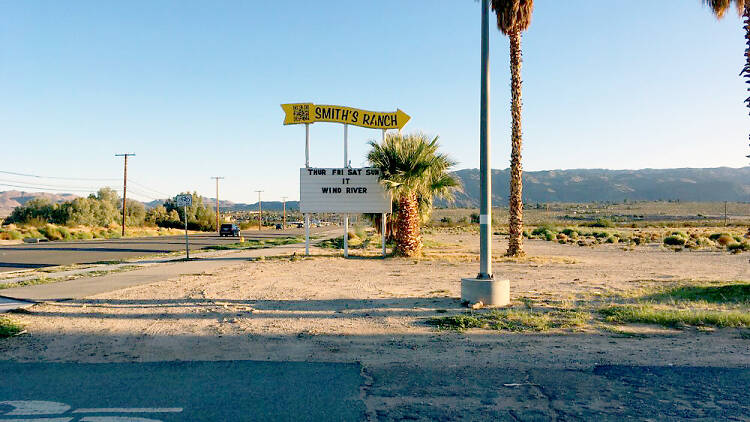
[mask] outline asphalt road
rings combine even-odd
[[[748,420],[750,370],[746,368],[602,365],[587,369],[535,368],[522,370],[481,364],[460,368],[394,364],[383,367],[363,369],[358,363],[238,361],[199,361],[102,363],[18,362],[0,361],[0,421],[110,422],[187,421],[359,421],[368,418],[383,421],[489,421],[611,421],[636,420],[682,421]]]
[[[110,422],[185,421],[356,421],[363,419],[365,409],[359,395],[362,381],[360,364],[349,363],[273,362],[247,361],[116,363],[87,364],[83,363],[17,363],[0,360],[0,421]]]
[[[0,272],[60,265],[82,264],[130,259],[157,254],[185,250],[184,236],[163,236],[155,237],[129,238],[63,242],[46,242],[35,244],[24,244],[0,246]],[[203,233],[190,236],[190,250],[198,250],[211,246],[238,242],[238,237],[220,237],[216,234]],[[253,239],[270,239],[291,236],[304,236],[304,229],[291,229],[284,231],[271,230],[260,232],[246,229],[242,234],[246,240]],[[338,228],[325,227],[311,229],[312,234],[331,231]]]

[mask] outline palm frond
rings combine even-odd
[[[492,10],[497,14],[497,23],[498,29],[506,35],[517,32],[526,30],[530,25],[533,12],[533,0],[491,0],[491,4]]]

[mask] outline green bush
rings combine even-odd
[[[663,242],[665,245],[674,246],[681,246],[685,245],[686,241],[684,237],[676,235],[671,235],[664,238]]]
[[[72,239],[71,233],[69,229],[65,227],[57,227],[57,229],[60,234],[62,239],[64,240],[68,240]]]
[[[582,224],[589,227],[607,228],[610,228],[615,227],[614,223],[610,220],[602,218],[598,219],[594,222]]]
[[[74,237],[75,239],[84,240],[89,240],[93,238],[93,234],[87,231],[77,231],[79,232],[75,232]]]
[[[0,233],[0,238],[4,238],[8,240],[18,240],[22,238],[22,236],[20,232],[16,230],[5,230]]]
[[[729,244],[734,242],[734,238],[731,235],[727,234],[723,234],[717,238],[716,241],[719,245],[723,246],[727,246]]]
[[[731,235],[727,233],[714,233],[710,235],[709,234],[709,239],[713,241],[717,241],[719,238],[723,236],[727,236],[731,237]]]
[[[50,240],[62,240],[63,236],[62,235],[57,227],[51,224],[47,224],[47,225],[38,229],[41,234],[45,237]]]
[[[578,237],[579,234],[577,230],[572,228],[566,228],[562,230],[561,233],[564,234],[569,237],[574,239]]]
[[[746,242],[739,242],[737,243],[731,243],[727,245],[727,250],[732,252],[749,251],[750,251],[750,243]]]

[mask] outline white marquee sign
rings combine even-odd
[[[300,168],[300,212],[305,213],[391,213],[391,196],[378,181],[380,170],[376,168]]]

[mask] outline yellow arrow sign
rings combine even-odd
[[[376,112],[335,105],[317,105],[310,103],[296,103],[292,104],[282,104],[281,106],[285,113],[284,125],[294,124],[311,123],[320,121],[325,122],[332,122],[349,124],[368,128],[379,129],[400,129],[410,120],[410,116],[399,109],[394,112]]]

